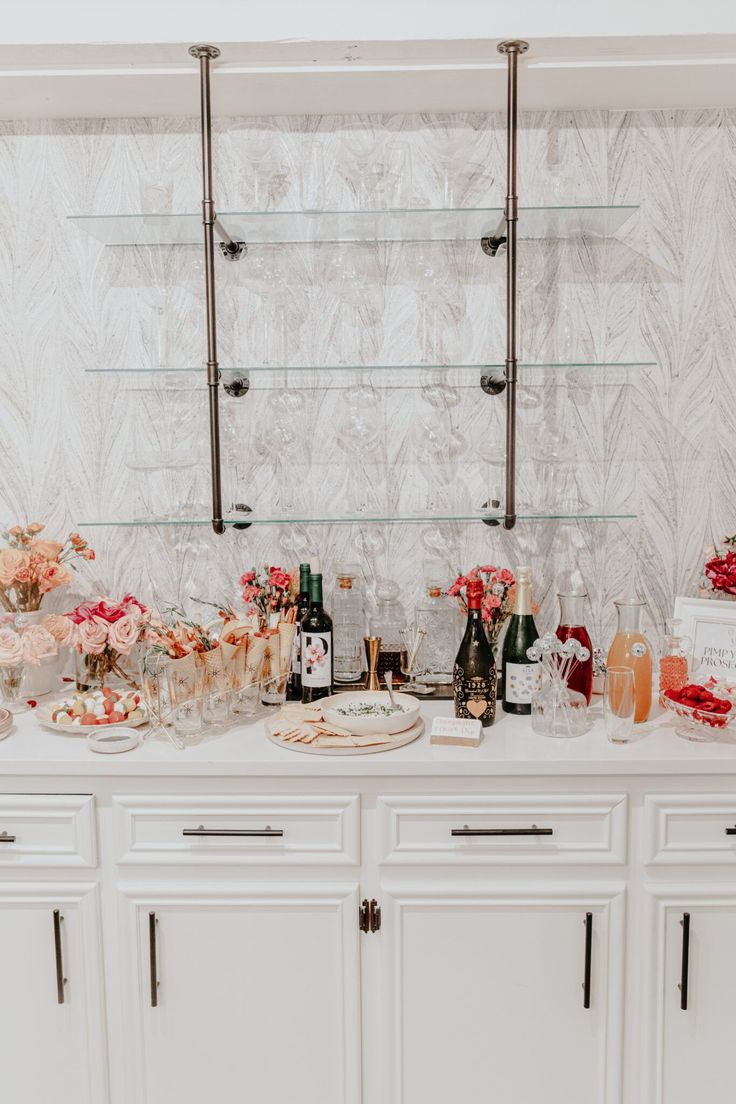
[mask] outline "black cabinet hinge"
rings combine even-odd
[[[381,926],[381,909],[375,898],[371,900],[364,899],[359,908],[359,930],[365,933],[375,933],[379,931]]]

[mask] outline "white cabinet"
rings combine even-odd
[[[107,1098],[104,1019],[101,980],[101,945],[96,886],[29,882],[17,883],[0,881],[0,1097],[9,1104],[102,1104]]]
[[[736,1029],[736,890],[725,885],[708,887],[701,885],[649,888],[651,904],[650,942],[647,976],[651,987],[650,1030],[647,1048],[648,1082],[640,1098],[654,1104],[691,1104],[698,1100],[713,1104],[732,1104],[736,1079],[736,1049],[733,1042]]]
[[[513,1101],[517,1104],[612,1104],[620,1099],[621,1037],[623,1009],[623,890],[619,887],[548,885],[486,887],[480,884],[460,890],[439,882],[381,888],[386,1077],[381,1099],[389,1104],[444,1104],[448,1101]],[[590,932],[589,1007],[585,1008],[586,946]]]
[[[152,892],[121,886],[122,929],[125,937],[124,974],[127,979],[125,1019],[132,1079],[121,1098],[143,1104],[199,1104],[203,1101],[256,1101],[260,1104],[359,1104],[361,1093],[360,991],[358,897],[356,886],[320,884],[225,884],[199,888],[193,880],[184,893],[158,886]]]

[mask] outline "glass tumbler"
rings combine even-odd
[[[23,712],[27,707],[22,697],[25,674],[25,664],[9,666],[0,665],[0,700],[3,706],[11,713]]]
[[[614,667],[607,668],[604,695],[604,715],[606,734],[609,741],[613,743],[627,743],[632,737],[636,704],[635,681],[635,672],[629,667]]]

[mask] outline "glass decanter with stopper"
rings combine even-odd
[[[365,613],[358,575],[359,571],[357,565],[345,564],[338,566],[332,613],[334,644],[334,681],[341,683],[353,683],[360,680],[363,669],[363,639],[365,635]]]
[[[406,666],[406,653],[401,633],[406,626],[406,616],[402,605],[398,599],[400,588],[393,579],[383,578],[376,582],[376,606],[374,615],[370,619],[370,637],[381,637],[381,648],[378,661],[377,672],[382,686],[384,674],[387,670],[391,671],[394,684],[403,682],[402,666]]]
[[[683,622],[679,619],[673,619],[666,622],[666,631],[663,650],[659,664],[659,691],[663,692],[667,690],[682,689],[688,682],[689,677],[690,655],[692,644],[688,637],[679,634]]]
[[[424,631],[423,652],[422,659],[425,670],[420,680],[427,685],[448,685],[452,683],[454,662],[461,631],[458,606],[445,592],[441,583],[434,578],[427,582],[424,600],[416,607],[415,618],[417,632]]]
[[[560,622],[556,631],[556,637],[563,643],[569,639],[576,639],[589,653],[587,660],[579,659],[573,666],[566,680],[568,688],[585,696],[586,704],[590,704],[593,681],[593,648],[589,634],[584,624],[584,613],[587,594],[583,592],[576,593],[561,593],[557,595],[560,606]]]
[[[635,688],[635,710],[634,723],[644,723],[649,717],[652,701],[653,660],[651,647],[641,628],[641,621],[644,608],[644,603],[638,599],[623,599],[614,603],[617,610],[618,620],[617,631],[608,653],[607,668],[627,667],[633,671]]]

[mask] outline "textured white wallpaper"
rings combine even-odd
[[[130,591],[159,600],[232,594],[240,572],[258,560],[291,564],[318,554],[327,580],[340,560],[359,561],[368,587],[385,574],[399,580],[409,609],[418,600],[427,559],[442,560],[449,583],[456,570],[477,562],[532,563],[543,625],[556,625],[555,588],[561,571],[580,570],[591,594],[590,628],[607,645],[616,596],[638,589],[659,628],[677,593],[695,592],[704,544],[734,528],[733,428],[736,265],[736,118],[732,111],[534,113],[521,120],[521,204],[640,203],[642,208],[609,243],[524,244],[521,248],[520,358],[528,361],[653,360],[656,368],[621,370],[521,370],[519,509],[637,513],[639,521],[622,523],[520,523],[511,534],[474,523],[263,526],[217,538],[207,526],[92,529],[83,522],[166,515],[209,517],[205,373],[132,374],[151,366],[198,367],[205,359],[201,254],[197,248],[105,248],[64,219],[68,214],[199,210],[199,139],[196,121],[163,119],[0,124],[0,521],[45,520],[52,535],[81,527],[99,553],[80,578],[80,590]],[[504,259],[491,260],[471,244],[256,247],[240,265],[219,261],[221,366],[267,366],[251,373],[251,393],[221,402],[227,502],[243,501],[265,513],[317,517],[324,513],[476,509],[502,488],[504,399],[483,395],[476,371],[431,371],[431,365],[500,362],[504,355]],[[502,205],[505,125],[502,115],[450,116],[317,117],[219,120],[215,143],[216,199],[219,210],[379,205]],[[345,370],[359,364],[427,364],[422,373]],[[343,367],[324,376],[293,369],[323,363]]]

